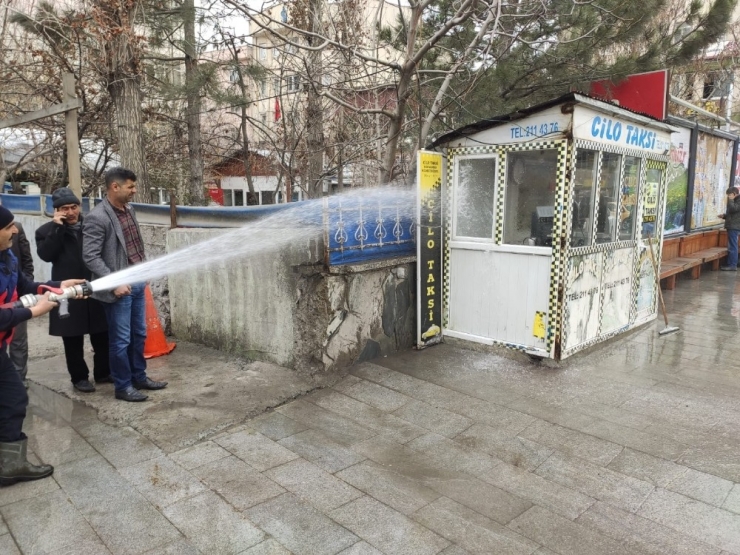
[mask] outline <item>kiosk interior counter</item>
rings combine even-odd
[[[538,206],[532,214],[531,227],[531,239],[530,243],[539,246],[543,246],[552,247],[552,232],[554,220],[554,206]]]

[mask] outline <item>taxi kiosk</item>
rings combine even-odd
[[[425,152],[441,154],[444,164],[440,193],[444,204],[442,219],[443,242],[439,280],[442,284],[441,336],[518,349],[534,356],[558,360],[654,319],[657,313],[656,281],[647,241],[651,240],[659,264],[666,185],[665,173],[674,127],[664,122],[579,93],[570,93],[555,100],[508,115],[481,121],[441,136]]]

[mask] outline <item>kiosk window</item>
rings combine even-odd
[[[455,236],[488,239],[493,239],[493,223],[496,162],[495,158],[461,158],[457,163],[456,212],[456,223]]]
[[[595,151],[579,149],[576,154],[576,163],[573,205],[571,246],[591,246],[592,240],[594,197],[594,185],[596,181],[597,167],[599,153]]]
[[[599,189],[596,242],[601,243],[613,242],[617,240],[617,235],[620,219],[618,213],[619,189],[622,155],[604,152],[602,160],[602,166]]]
[[[654,237],[656,233],[655,227],[657,220],[657,215],[659,203],[659,190],[663,171],[658,168],[648,168],[646,172],[646,178],[644,188],[644,203],[642,213],[642,237]]]
[[[635,222],[640,174],[640,166],[641,162],[640,158],[629,156],[625,156],[624,165],[624,169],[621,192],[621,196],[622,194],[619,233],[619,240],[633,240],[635,236]]]
[[[536,151],[508,152],[506,160],[507,167],[506,174],[504,221],[504,243],[511,245],[526,244],[544,246],[552,246],[552,233],[555,193],[557,186],[557,149],[544,149]]]

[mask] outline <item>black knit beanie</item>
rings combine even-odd
[[[62,187],[55,190],[52,195],[53,207],[58,208],[65,205],[75,204],[80,205],[81,203],[77,197],[72,190],[66,187]]]
[[[0,229],[4,229],[6,227],[14,221],[14,215],[5,207],[0,205]]]

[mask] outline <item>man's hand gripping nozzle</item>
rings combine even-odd
[[[62,289],[42,286],[38,289],[50,292],[49,299],[50,301],[59,303],[59,318],[65,318],[69,316],[68,303],[68,299],[80,299],[89,297],[93,292],[90,282],[86,281],[83,283]],[[15,302],[4,305],[0,308],[6,307],[15,308],[30,308],[36,305],[43,295],[28,294],[21,297]]]

